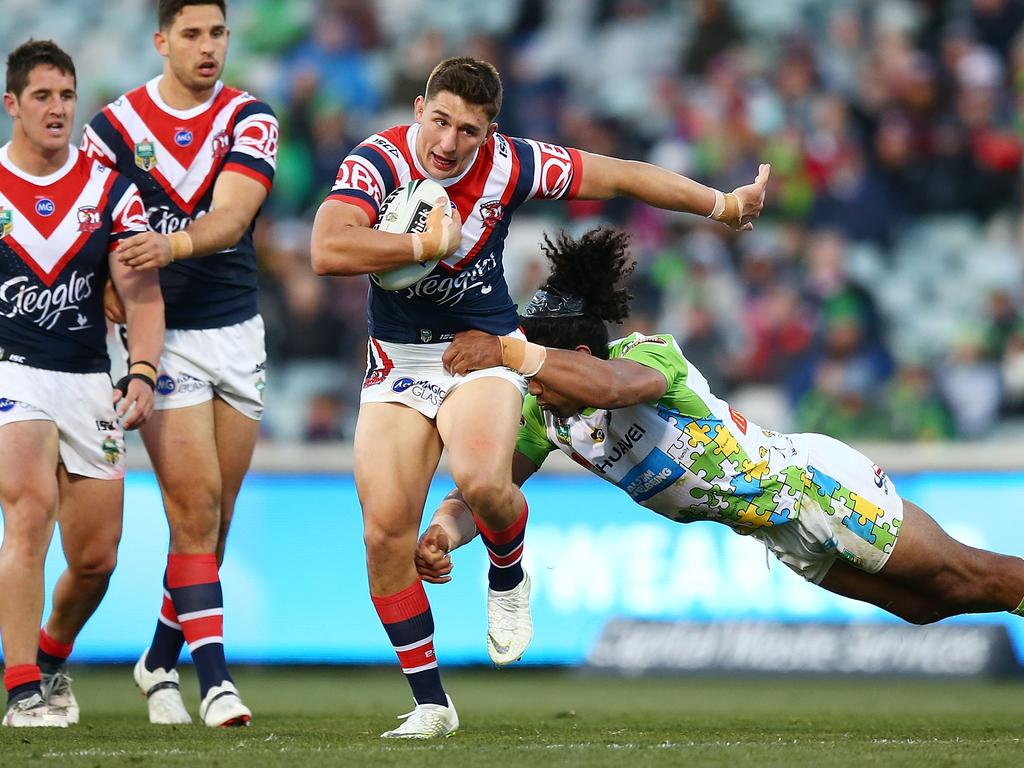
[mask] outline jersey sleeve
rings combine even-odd
[[[624,341],[618,357],[634,361],[661,372],[665,378],[669,389],[678,382],[685,379],[688,369],[688,365],[674,339],[667,335],[644,336],[638,333]]]
[[[542,412],[536,401],[536,396],[528,395],[524,401],[521,423],[516,442],[516,451],[530,459],[537,467],[541,466],[550,452],[555,450],[555,446],[548,440]]]
[[[87,156],[112,169],[116,168],[117,157],[114,150],[111,146],[111,140],[114,130],[104,110],[100,112],[85,126],[79,149]]]
[[[112,251],[116,248],[119,241],[136,234],[147,231],[148,225],[145,208],[136,185],[121,177],[115,180],[112,190],[111,227],[108,251]]]
[[[516,156],[518,169],[518,178],[516,184],[516,196],[524,201],[535,198],[540,199],[572,199],[577,195],[582,181],[582,157],[579,150],[529,139],[509,138]]]
[[[376,223],[383,200],[401,184],[400,170],[407,164],[392,135],[396,129],[392,129],[383,133],[375,134],[356,147],[340,164],[334,185],[327,198],[351,204],[363,210],[371,223]]]
[[[244,104],[235,116],[231,136],[231,144],[222,170],[240,173],[259,182],[269,191],[271,187],[275,173],[280,134],[278,121],[272,109],[262,101],[252,100]]]

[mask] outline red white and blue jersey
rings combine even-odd
[[[463,219],[461,247],[417,284],[400,291],[385,291],[371,282],[368,311],[370,336],[394,343],[443,342],[460,330],[477,329],[496,334],[510,334],[518,325],[516,306],[510,297],[502,269],[503,249],[511,217],[517,208],[531,198],[554,199],[575,197],[582,179],[582,157],[577,150],[536,141],[495,134],[485,142],[464,172],[457,177],[440,181]],[[357,206],[365,211],[371,222],[376,222],[381,204],[391,191],[411,180],[429,177],[414,153],[418,124],[395,127],[372,136],[355,148],[341,163],[334,188],[327,197]]]
[[[211,101],[188,110],[171,109],[158,95],[159,76],[108,104],[85,128],[81,149],[129,177],[138,186],[145,204],[150,229],[165,234],[181,230],[211,209],[213,187],[221,171],[237,172],[254,179],[270,189],[275,170],[279,133],[277,120],[271,108],[247,93],[217,83]],[[222,327],[245,321],[257,314],[257,271],[251,224],[235,246],[215,254],[174,262],[159,271],[166,310],[166,324],[169,329],[204,329]]]
[[[71,147],[65,166],[46,177],[30,176],[15,166],[8,157],[8,144],[0,149],[0,359],[44,369],[76,373],[109,372],[102,293],[109,274],[109,254],[123,238],[146,230],[145,210],[137,188],[126,178]]]

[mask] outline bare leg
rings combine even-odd
[[[361,406],[355,436],[355,479],[362,509],[368,573],[371,595],[388,595],[399,591],[418,579],[414,563],[415,546],[424,504],[431,479],[440,457],[442,446],[433,422],[409,407],[387,403],[372,403]]]
[[[837,561],[820,585],[838,594],[874,604],[912,623],[925,624],[959,614],[1015,610],[1024,596],[1024,560],[967,546],[950,537],[929,515],[912,503],[904,501],[904,520],[892,555],[879,573],[870,574]]]
[[[233,515],[236,500],[245,476],[249,468],[259,432],[259,421],[249,418],[216,396],[213,401],[216,446],[221,483],[220,515],[216,550],[218,565],[223,563],[226,541]]]
[[[45,628],[48,635],[61,643],[71,644],[100,603],[108,587],[110,576],[116,565],[117,549],[121,534],[124,484],[122,480],[107,480],[68,474],[62,464],[58,472],[60,492],[59,522],[63,547],[68,566],[59,578],[54,590],[52,609]]]
[[[0,552],[0,633],[2,637],[5,667],[34,665],[44,602],[44,564],[57,513],[58,489],[56,474],[58,455],[58,432],[53,422],[39,420],[10,423],[0,428],[0,465],[10,471],[0,472],[0,506],[3,510],[5,530]]]
[[[523,512],[525,498],[511,478],[512,457],[522,408],[522,397],[511,382],[495,377],[486,377],[465,383],[446,398],[438,414],[438,428],[448,452],[449,467],[456,485],[473,512],[493,530],[502,530],[515,522]]]

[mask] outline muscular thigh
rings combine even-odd
[[[33,498],[36,506],[52,509],[56,506],[58,494],[57,477],[59,435],[56,426],[52,421],[38,420],[28,420],[0,425],[0,467],[4,468],[0,473],[0,506],[4,511],[6,520],[13,514],[13,507]]]
[[[214,416],[212,400],[188,407],[155,411],[141,430],[143,439],[164,495],[168,513],[172,515],[177,507],[192,508],[198,505],[209,506],[211,500],[217,504],[220,494],[220,472],[217,453]]]
[[[518,387],[507,379],[496,377],[482,377],[464,382],[448,395],[438,412],[437,425],[448,453],[449,468],[457,482],[468,475],[483,475],[491,477],[510,477],[512,456],[522,411],[522,395]]]
[[[412,408],[392,403],[364,403],[360,408],[355,437],[355,479],[364,519],[367,523],[393,531],[411,529],[415,536],[431,480],[439,459],[442,446],[434,422]]]
[[[69,564],[77,560],[113,556],[120,540],[122,524],[124,482],[120,479],[107,480],[70,474],[62,467],[59,473],[60,499],[58,518],[64,552]]]

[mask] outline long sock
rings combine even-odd
[[[399,592],[388,596],[370,596],[398,657],[400,664],[418,704],[432,703],[446,705],[447,700],[441,681],[433,643],[434,623],[431,610],[421,581],[417,579],[413,584]]]
[[[163,580],[164,589],[162,606],[151,644],[146,657],[145,667],[152,672],[159,668],[170,670],[175,668],[180,656],[185,640],[167,584],[167,574],[166,569]]]
[[[47,634],[44,628],[40,630],[39,645],[37,651],[37,663],[42,673],[52,674],[65,664],[72,651],[73,643],[67,644],[60,643]]]
[[[528,516],[528,505],[524,504],[523,511],[517,520],[507,527],[499,531],[490,530],[483,521],[474,514],[475,521],[490,558],[490,566],[488,572],[488,580],[490,588],[495,591],[508,591],[517,586],[524,579],[524,574],[521,562],[524,550],[526,525]]]
[[[223,644],[223,599],[215,553],[193,555],[189,554],[172,554],[168,556],[167,577],[168,589],[199,679],[201,697],[205,697],[209,689],[232,679],[228,673]]]
[[[39,667],[34,664],[25,664],[6,667],[4,674],[4,686],[7,692],[7,703],[8,707],[18,700],[30,696],[34,693],[41,695],[40,681],[41,677]]]

